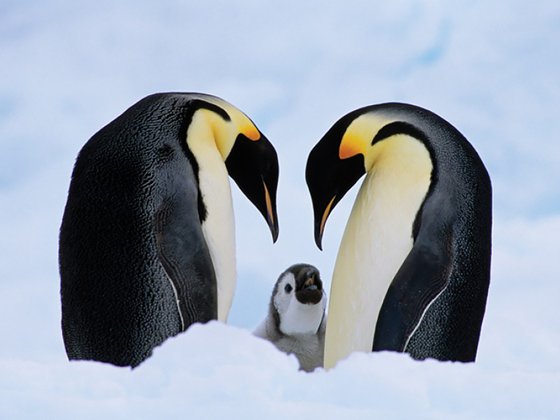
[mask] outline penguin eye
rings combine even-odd
[[[292,290],[292,286],[290,284],[286,284],[285,289],[286,293],[288,293],[289,294]]]

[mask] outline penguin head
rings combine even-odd
[[[274,242],[277,240],[279,229],[276,206],[276,196],[279,172],[277,153],[272,145],[262,133],[257,140],[253,140],[242,133],[238,133],[232,148],[225,161],[226,166],[229,174],[241,190],[262,214],[269,226]]]
[[[333,209],[354,184],[365,174],[386,163],[390,164],[388,157],[393,158],[400,153],[409,153],[406,148],[382,141],[397,135],[404,135],[415,140],[421,141],[427,149],[429,144],[423,131],[411,122],[415,120],[414,113],[419,108],[403,104],[391,103],[364,107],[351,112],[339,119],[326,133],[310,152],[306,168],[306,179],[313,203],[315,240],[318,247],[322,249],[322,238],[326,222]]]
[[[326,296],[318,269],[311,265],[305,264],[297,264],[290,267],[281,274],[275,285],[270,305],[278,328],[284,335],[305,334],[315,334],[322,322],[326,305]]]
[[[226,101],[214,96],[200,94],[190,103],[196,110],[193,118],[204,118],[219,151],[225,163],[229,175],[242,191],[261,213],[269,226],[274,243],[278,236],[279,230],[276,206],[276,196],[279,172],[278,158],[276,151],[270,142],[244,113]]]

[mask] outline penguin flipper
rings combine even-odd
[[[389,287],[381,307],[375,331],[372,350],[377,351],[387,350],[401,352],[405,352],[409,340],[419,325],[428,308],[447,286],[451,256],[445,242],[439,242],[439,247],[433,243],[421,245],[416,244],[407,257]]]
[[[186,330],[190,325],[196,322],[204,323],[217,318],[217,284],[211,256],[202,231],[198,211],[186,194],[174,194],[169,198],[164,199],[154,216],[154,223],[158,257],[174,289],[181,318],[182,330]]]

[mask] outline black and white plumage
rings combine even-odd
[[[59,260],[60,264],[63,335],[68,358],[103,361],[122,366],[137,366],[151,354],[153,348],[197,322],[205,322],[214,319],[226,321],[235,288],[235,232],[228,174],[265,217],[275,241],[278,234],[276,199],[278,164],[275,149],[246,115],[222,99],[209,95],[193,93],[168,93],[148,96],[135,104],[97,133],[83,146],[75,164],[60,233]]]
[[[323,365],[326,318],[325,312],[326,298],[319,272],[314,266],[306,264],[295,264],[282,273],[274,286],[269,306],[269,312],[267,316],[254,332],[255,335],[270,341],[281,351],[296,356],[302,370],[310,372]]]
[[[331,367],[354,351],[388,350],[407,352],[416,359],[432,358],[467,362],[475,359],[487,297],[490,275],[492,196],[489,176],[478,154],[461,133],[445,120],[430,111],[409,104],[387,103],[358,109],[346,115],[334,124],[309,154],[306,176],[314,206],[315,238],[319,248],[327,218],[334,207],[362,175],[366,175],[357,197],[340,246],[332,281],[325,349],[325,367]]]

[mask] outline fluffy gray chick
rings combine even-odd
[[[326,297],[318,269],[308,264],[295,264],[282,273],[274,286],[270,301],[268,315],[254,331],[254,335],[270,341],[281,351],[296,356],[300,365],[300,369],[309,372],[323,366],[324,344],[326,324]]]

